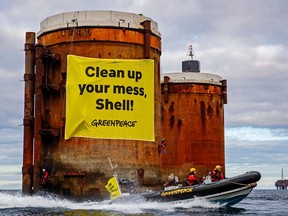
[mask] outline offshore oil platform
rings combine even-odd
[[[288,180],[286,179],[284,179],[284,175],[283,168],[281,170],[281,179],[276,181],[275,184],[277,191],[279,188],[279,190],[283,189],[281,190],[287,190],[288,182]]]
[[[199,175],[206,174],[218,164],[222,165],[225,174],[224,135],[224,106],[227,102],[227,83],[221,76],[200,72],[200,62],[193,59],[192,46],[189,51],[189,59],[182,62],[182,72],[168,73],[160,73],[161,37],[157,23],[150,18],[137,14],[112,11],[79,11],[58,14],[42,20],[39,33],[27,32],[25,46],[25,74],[24,125],[22,187],[23,193],[32,194],[41,190],[40,178],[43,167],[49,172],[49,184],[52,192],[77,198],[94,198],[101,199],[108,196],[105,186],[112,173],[107,157],[108,153],[118,166],[116,171],[119,176],[134,179],[140,187],[157,187],[166,181],[169,174],[173,173],[181,179],[185,179],[191,167],[196,167]],[[158,146],[165,137],[166,146]],[[96,105],[90,102],[96,100]],[[107,116],[106,120],[100,117]]]

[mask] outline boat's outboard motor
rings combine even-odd
[[[135,185],[134,181],[127,178],[118,178],[119,184],[121,188],[122,192],[126,193],[130,193],[131,194],[136,193]]]

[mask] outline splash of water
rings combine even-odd
[[[121,203],[112,203],[108,200],[99,202],[75,202],[71,200],[65,199],[55,196],[50,195],[40,196],[41,195],[28,196],[22,195],[22,192],[14,193],[0,192],[0,209],[19,208],[46,208],[74,210],[78,209],[85,210],[90,210],[109,211],[133,214],[141,213],[150,211],[173,212],[180,209],[184,210],[194,208],[208,208],[217,209],[221,207],[221,206],[217,204],[213,204],[203,199],[196,198],[192,201],[182,201],[171,203],[148,202],[146,201],[137,202]]]

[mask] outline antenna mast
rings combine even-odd
[[[194,56],[192,45],[189,45],[188,50],[188,52],[186,56],[190,57],[191,60],[193,60],[193,56]]]
[[[192,72],[196,73],[200,72],[200,62],[197,60],[193,60],[195,55],[193,51],[192,45],[189,45],[187,54],[185,55],[190,59],[183,61],[182,62],[182,72]]]

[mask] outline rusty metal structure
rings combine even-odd
[[[156,22],[149,18],[141,15],[111,11],[79,11],[59,14],[49,17],[42,21],[37,35],[33,32],[26,32],[25,55],[25,79],[24,124],[22,186],[23,193],[31,194],[41,190],[40,181],[42,167],[50,172],[49,183],[49,190],[76,198],[102,198],[108,196],[105,187],[107,180],[112,176],[112,171],[107,159],[107,153],[112,157],[114,163],[118,164],[117,172],[119,176],[134,179],[141,186],[152,186],[159,185],[167,180],[167,176],[172,173],[178,176],[181,182],[185,179],[191,166],[197,168],[197,175],[205,175],[218,164],[222,165],[225,174],[224,135],[224,106],[227,102],[227,83],[220,76],[206,73],[200,73],[200,62],[193,59],[192,46],[188,55],[191,59],[182,62],[182,72],[164,74],[160,76],[161,35]],[[64,135],[66,106],[65,108],[67,65],[67,54],[89,57],[112,59],[154,59],[154,81],[155,99],[154,114],[155,142],[134,140],[96,139],[75,137],[65,140]],[[166,138],[165,154],[158,149],[163,137]]]
[[[162,178],[164,179],[171,173],[178,175],[180,181],[186,179],[191,167],[197,168],[197,175],[201,176],[206,174],[213,169],[218,164],[222,166],[222,172],[225,172],[224,125],[224,106],[227,102],[227,82],[217,75],[205,73],[200,73],[200,62],[193,59],[192,45],[187,56],[191,59],[182,62],[182,72],[163,74],[161,78],[161,119],[163,136],[166,140],[165,154],[161,152],[161,158]]]
[[[77,198],[102,197],[107,195],[105,185],[112,174],[107,158],[108,153],[118,166],[117,172],[120,176],[137,179],[140,185],[156,185],[161,181],[160,160],[157,150],[157,144],[161,139],[160,100],[160,70],[161,38],[156,21],[142,15],[110,11],[78,11],[76,12],[58,14],[47,18],[41,22],[41,28],[37,35],[37,43],[34,32],[26,32],[25,55],[25,101],[24,110],[23,177],[22,189],[24,193],[34,193],[40,190],[41,186],[39,182],[42,168],[46,168],[50,174],[50,189],[64,195],[68,195]],[[114,59],[154,59],[155,119],[155,142],[145,141],[78,138],[64,139],[65,117],[65,89],[68,54],[90,57]]]

